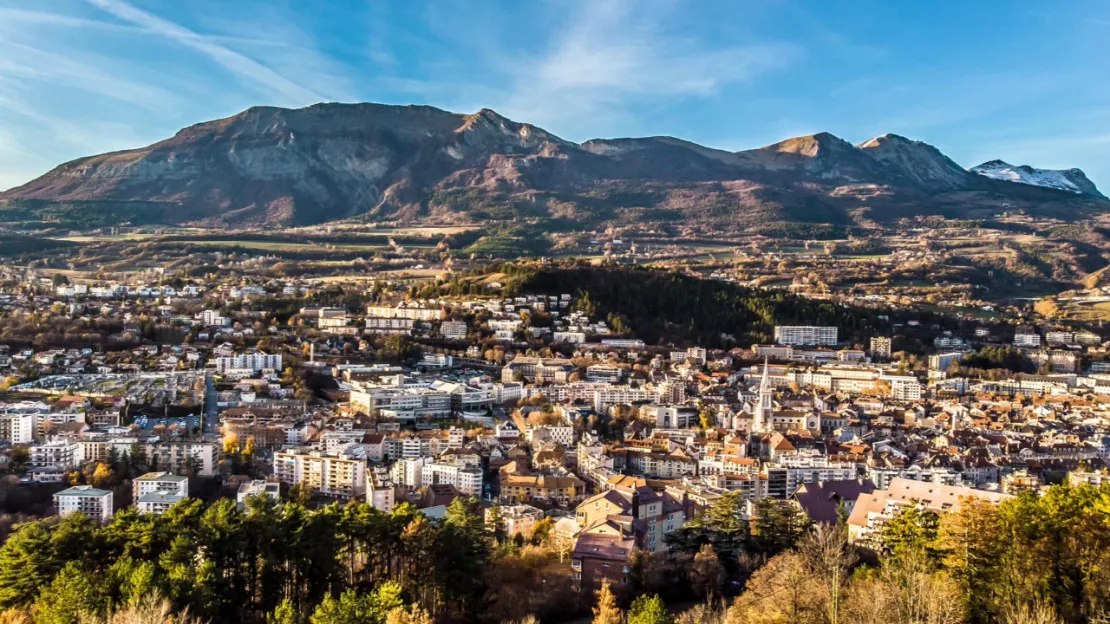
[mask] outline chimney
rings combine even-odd
[[[631,495],[631,502],[632,510],[631,514],[634,521],[639,519],[639,497],[638,488],[633,488]]]

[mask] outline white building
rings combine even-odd
[[[467,335],[467,324],[463,321],[445,321],[440,326],[440,333],[444,338],[453,339],[465,339]]]
[[[877,359],[890,359],[892,354],[892,340],[888,337],[877,337],[871,337],[870,344],[871,357]]]
[[[34,440],[35,424],[35,416],[30,413],[0,413],[0,442],[8,442],[14,445],[30,444]]]
[[[448,463],[432,462],[424,465],[421,472],[421,487],[427,487],[438,484],[444,484],[451,485],[462,494],[468,496],[480,496],[482,491],[482,473],[479,468]]]
[[[280,483],[275,481],[261,480],[252,480],[252,481],[241,484],[237,493],[237,502],[242,505],[246,504],[247,500],[251,498],[264,495],[268,495],[275,501],[280,500]]]
[[[133,479],[133,499],[137,502],[141,500],[144,495],[155,493],[176,496],[178,500],[188,497],[188,477],[177,475],[166,472],[150,472]]]
[[[64,516],[73,513],[80,513],[102,524],[109,521],[113,513],[113,504],[112,493],[107,490],[98,489],[85,485],[71,487],[55,494],[53,498],[58,515]]]
[[[1041,337],[1034,328],[1027,326],[1022,326],[1017,329],[1014,336],[1013,345],[1017,347],[1032,348],[1039,348],[1042,343]]]
[[[838,328],[827,326],[775,326],[774,334],[777,344],[796,345],[820,345],[835,346],[838,341]]]
[[[917,401],[921,400],[923,393],[922,385],[916,377],[908,375],[883,375],[878,378],[882,381],[887,381],[890,385],[890,395],[894,400],[903,401]]]
[[[254,353],[220,357],[215,358],[215,365],[217,373],[223,373],[234,370],[245,370],[255,372],[266,370],[282,371],[282,355],[277,354]]]
[[[307,453],[299,451],[275,452],[274,459],[274,473],[281,482],[310,488],[314,492],[324,496],[349,500],[364,497],[366,482],[366,461],[324,455],[318,452]]]

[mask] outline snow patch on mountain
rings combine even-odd
[[[1082,171],[1078,169],[1056,170],[1035,168],[1027,165],[1015,166],[1000,160],[993,160],[969,169],[972,172],[989,178],[1034,186],[1061,190],[1078,194],[1102,196]]]

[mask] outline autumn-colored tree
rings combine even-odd
[[[617,603],[616,598],[612,590],[609,580],[605,578],[597,594],[597,601],[596,605],[593,609],[593,617],[592,624],[622,624],[623,620],[623,614]]]
[[[719,558],[717,553],[711,544],[704,544],[694,558],[690,571],[690,580],[692,588],[696,594],[705,596],[707,601],[712,601],[714,596],[719,596],[727,579],[727,573]]]

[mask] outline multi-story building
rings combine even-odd
[[[36,445],[30,447],[30,465],[35,468],[47,468],[70,469],[77,467],[76,455],[77,445],[67,441],[54,441],[47,443]]]
[[[252,353],[218,357],[214,360],[216,371],[221,374],[233,371],[249,371],[255,373],[266,370],[282,371],[282,355],[278,354]]]
[[[216,442],[177,441],[170,440],[168,441],[149,442],[142,445],[147,457],[159,467],[163,467],[174,474],[187,474],[194,473],[199,476],[214,476],[219,448]]]
[[[525,504],[507,505],[499,507],[500,517],[505,533],[510,536],[520,534],[526,538],[531,537],[535,527],[544,517],[544,512],[539,508]],[[492,520],[492,507],[485,510],[485,517],[488,525]]]
[[[422,321],[438,321],[446,318],[446,312],[443,308],[437,307],[425,306],[412,302],[403,302],[397,306],[375,305],[368,305],[366,315],[372,317],[399,319],[408,319]]]
[[[412,420],[430,418],[449,418],[452,414],[453,399],[450,392],[423,387],[356,386],[351,389],[350,404],[352,409],[374,416],[383,416],[400,420]]]
[[[576,518],[584,533],[589,534],[597,527],[608,523],[615,516],[631,518],[643,533],[640,543],[644,551],[659,552],[665,549],[665,536],[682,527],[686,522],[688,510],[686,505],[669,492],[657,492],[648,487],[618,487],[598,494],[582,502],[575,510]]]
[[[783,465],[773,465],[766,468],[768,495],[774,498],[785,499],[793,495],[801,485],[808,483],[824,483],[834,481],[852,480],[858,478],[858,470],[853,464],[828,463],[824,458],[798,458],[781,460]]]
[[[566,383],[571,373],[578,368],[569,360],[550,358],[517,357],[502,368],[502,383],[508,383],[520,380],[536,383]]]
[[[911,375],[883,375],[878,378],[890,384],[890,397],[899,401],[920,401],[923,395],[923,388],[921,382],[915,377]]]
[[[835,346],[838,342],[838,328],[827,326],[775,326],[774,333],[775,340],[778,344],[799,346],[810,345],[818,345]]]
[[[886,360],[891,358],[892,354],[892,343],[891,338],[887,337],[875,336],[870,339],[870,352],[873,359],[880,360]]]
[[[975,499],[996,503],[1011,497],[1003,493],[896,478],[887,488],[860,495],[848,519],[849,540],[854,544],[877,551],[882,549],[882,530],[888,521],[904,509],[911,507],[943,514],[958,511],[964,501]]]
[[[445,338],[459,340],[466,338],[468,329],[466,322],[462,321],[444,321],[440,326],[440,334]]]
[[[134,479],[132,484],[133,494],[133,500],[138,501],[146,494],[157,493],[179,496],[179,500],[188,497],[188,477],[177,475],[166,472],[149,472]]]
[[[481,496],[483,479],[481,469],[476,467],[442,462],[432,462],[423,465],[421,473],[421,487],[426,488],[433,485],[451,485],[460,493],[467,496]]]
[[[947,352],[930,355],[928,361],[928,365],[931,370],[938,371],[946,371],[955,363],[961,362],[964,355],[964,352]]]
[[[1042,344],[1042,340],[1036,329],[1030,326],[1019,326],[1015,333],[1013,342],[1014,346],[1022,348],[1039,348]]]
[[[366,461],[326,455],[321,453],[293,450],[274,453],[274,472],[279,481],[289,484],[311,488],[312,492],[328,497],[348,500],[365,496],[366,480]]]
[[[653,421],[656,427],[665,428],[684,429],[697,426],[699,422],[699,414],[697,408],[692,406],[658,405],[648,405],[641,408],[640,414],[643,418]]]
[[[29,444],[34,440],[35,426],[35,416],[30,413],[6,413],[0,412],[0,442],[6,442],[16,445]]]
[[[412,333],[414,326],[414,320],[402,318],[390,318],[368,317],[365,320],[365,333],[369,334],[390,335],[408,335]]]
[[[58,515],[64,516],[73,513],[80,513],[102,524],[109,521],[113,513],[113,496],[110,491],[91,487],[86,485],[78,485],[54,494],[54,505]]]
[[[554,442],[570,449],[574,444],[575,431],[573,426],[569,425],[539,425],[537,426],[529,426],[526,435],[526,439],[536,447],[548,442]]]
[[[573,475],[561,476],[521,474],[503,474],[500,479],[500,500],[504,503],[548,502],[565,507],[581,501],[585,492],[585,483]]]

